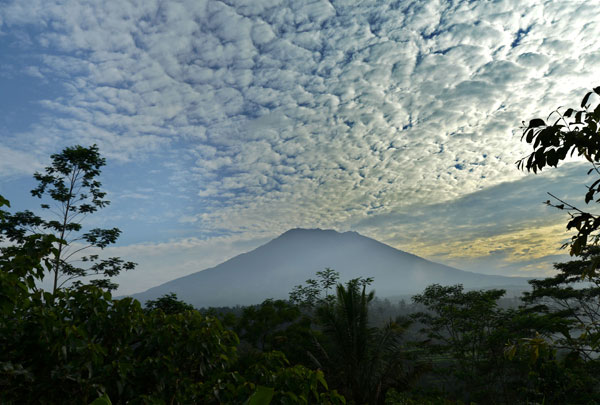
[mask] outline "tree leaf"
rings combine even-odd
[[[527,143],[531,143],[533,139],[534,135],[534,130],[532,129],[528,129],[526,133],[526,141]]]
[[[591,96],[592,92],[588,92],[584,97],[581,103],[581,108],[586,108],[586,106],[590,96]]]
[[[270,387],[257,386],[256,391],[252,394],[248,400],[247,405],[266,405],[270,404],[274,395],[274,389]]]
[[[110,399],[106,393],[99,397],[89,404],[92,405],[112,405],[112,403]]]
[[[544,126],[546,125],[545,121],[539,118],[535,118],[537,119],[532,119],[529,124],[528,128],[534,128]]]

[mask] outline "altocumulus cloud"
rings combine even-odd
[[[419,206],[452,202],[469,194],[522,176],[513,165],[526,151],[518,140],[520,121],[562,105],[578,102],[583,92],[594,83],[600,58],[600,14],[588,1],[364,1],[359,3],[331,1],[70,1],[35,0],[6,2],[0,10],[2,36],[18,43],[29,56],[23,69],[32,79],[59,82],[63,91],[55,97],[39,100],[43,109],[39,121],[17,134],[3,133],[13,151],[22,152],[32,145],[43,152],[54,152],[57,145],[97,142],[106,154],[125,165],[150,155],[172,170],[171,180],[193,197],[183,220],[207,232],[239,233],[264,237],[298,226],[347,228],[373,216],[397,218]],[[404,224],[396,220],[398,233]]]

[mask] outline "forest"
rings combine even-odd
[[[289,293],[289,300],[266,300],[260,305],[230,308],[195,308],[171,294],[143,303],[130,298],[114,299],[111,293],[117,286],[110,279],[123,271],[133,270],[137,264],[115,257],[104,259],[95,254],[84,255],[87,248],[104,248],[118,240],[120,229],[91,229],[83,234],[82,219],[109,204],[97,178],[105,162],[96,146],[72,146],[52,156],[52,165],[33,176],[38,183],[31,195],[53,201],[40,207],[50,214],[45,218],[28,211],[10,213],[10,200],[0,197],[0,403],[11,404],[358,404],[600,404],[600,276],[599,217],[560,199],[546,203],[569,213],[567,228],[575,232],[567,246],[574,260],[555,264],[555,276],[530,281],[531,289],[518,300],[507,300],[504,289],[466,290],[460,285],[431,285],[408,301],[393,302],[377,298],[368,277],[340,283],[338,269],[324,269]],[[600,93],[600,86],[584,96],[580,108],[557,112],[554,123],[536,118],[523,127],[523,140],[533,146],[533,152],[517,163],[519,169],[537,172],[560,163],[575,152],[591,164],[590,173],[600,174],[597,165],[600,160],[600,106],[590,108],[590,95]],[[600,178],[587,188],[584,202],[599,202]],[[47,276],[53,288],[42,289],[39,284]]]

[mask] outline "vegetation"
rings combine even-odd
[[[148,312],[159,310],[166,314],[176,314],[185,312],[195,309],[192,305],[186,303],[178,300],[176,294],[172,293],[162,296],[155,300],[150,300],[146,302],[145,306],[145,310]]]
[[[103,248],[116,241],[119,229],[81,231],[83,218],[108,204],[97,178],[104,163],[96,147],[75,146],[52,156],[52,165],[34,176],[40,185],[31,192],[35,197],[49,196],[55,205],[43,204],[41,209],[53,211],[59,218],[45,220],[29,211],[8,213],[9,201],[0,197],[0,291],[0,403],[196,404],[600,404],[600,288],[598,234],[600,219],[565,202],[551,204],[572,214],[567,227],[578,230],[570,245],[578,260],[556,264],[556,276],[531,282],[532,289],[516,307],[500,306],[504,290],[467,291],[461,286],[430,285],[410,303],[381,301],[368,289],[373,279],[357,278],[340,284],[338,272],[327,268],[291,291],[289,300],[267,300],[256,306],[199,310],[169,294],[146,303],[145,309],[136,300],[112,298],[110,277],[135,266],[118,258],[103,259],[91,254],[80,259],[91,266],[78,268],[70,260],[89,247]],[[574,151],[586,158],[599,175],[600,143],[597,136],[600,107],[589,109],[590,93],[585,96],[580,110],[566,110],[552,126],[537,118],[525,128],[524,137],[535,149],[518,166],[535,172],[556,165]],[[585,202],[595,199],[600,191],[600,180],[589,187]],[[37,287],[47,274],[53,278],[52,292]],[[85,285],[81,278],[94,273],[101,277]]]
[[[91,402],[96,398],[105,398],[101,402],[141,404],[187,403],[242,403],[246,401],[250,404],[281,403],[306,403],[341,404],[345,400],[334,390],[330,390],[321,371],[290,364],[281,352],[263,352],[254,355],[252,364],[237,355],[238,338],[233,331],[225,329],[217,318],[203,315],[170,295],[149,303],[149,309],[143,310],[138,302],[129,298],[114,300],[110,293],[96,285],[78,285],[49,292],[38,289],[35,285],[45,276],[60,243],[53,235],[36,235],[22,236],[21,243],[2,248],[0,280],[0,369],[0,402],[8,404],[37,403],[81,404]],[[0,219],[11,215],[0,209]],[[2,197],[0,206],[10,204]]]
[[[562,161],[575,154],[584,157],[591,165],[588,175],[592,173],[600,175],[598,165],[600,161],[600,103],[593,108],[590,102],[593,95],[600,95],[600,87],[596,87],[584,96],[579,109],[568,108],[562,114],[557,108],[548,118],[554,117],[555,121],[551,124],[540,118],[532,119],[524,129],[522,138],[528,143],[532,144],[533,150],[530,154],[517,162],[517,167],[536,173],[547,167],[556,167]],[[547,204],[569,212],[571,219],[567,225],[567,229],[574,229],[578,232],[573,237],[569,245],[571,255],[580,255],[589,242],[596,245],[600,238],[600,216],[580,209],[550,194],[556,202],[547,201]],[[599,202],[600,178],[592,183],[585,195],[585,204],[592,201]],[[599,263],[594,263],[593,267],[597,267]]]
[[[41,204],[41,208],[51,214],[47,220],[28,210],[13,214],[5,213],[0,224],[3,235],[10,241],[19,244],[24,242],[26,235],[47,234],[55,236],[56,249],[52,253],[52,259],[46,262],[46,267],[53,277],[53,292],[73,279],[75,285],[82,285],[79,279],[92,275],[100,275],[104,277],[89,282],[105,289],[115,289],[117,285],[110,282],[109,278],[118,275],[121,271],[135,269],[136,263],[126,262],[117,257],[99,260],[97,253],[82,257],[81,252],[92,247],[103,249],[117,240],[121,232],[118,228],[106,229],[95,228],[83,233],[79,233],[82,229],[81,221],[88,215],[110,204],[105,198],[106,193],[100,190],[101,184],[97,179],[106,160],[100,156],[97,145],[86,148],[79,145],[65,148],[61,153],[52,155],[52,164],[46,168],[44,173],[35,172],[34,177],[39,184],[31,191],[32,195],[41,199],[45,196],[49,196],[51,201]],[[90,265],[86,267],[78,267],[73,264],[76,260]]]

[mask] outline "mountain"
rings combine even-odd
[[[315,272],[328,267],[340,272],[340,282],[359,277],[374,277],[374,282],[371,286],[379,297],[396,296],[421,292],[427,286],[434,283],[445,285],[461,283],[467,288],[480,288],[513,286],[523,288],[527,284],[525,278],[486,275],[464,271],[423,259],[354,232],[339,233],[333,230],[309,229],[293,229],[248,253],[241,254],[216,266],[168,282],[132,296],[142,302],[173,292],[181,299],[197,307],[245,305],[261,303],[266,298],[286,298],[294,286],[304,283],[306,279],[315,277]]]

